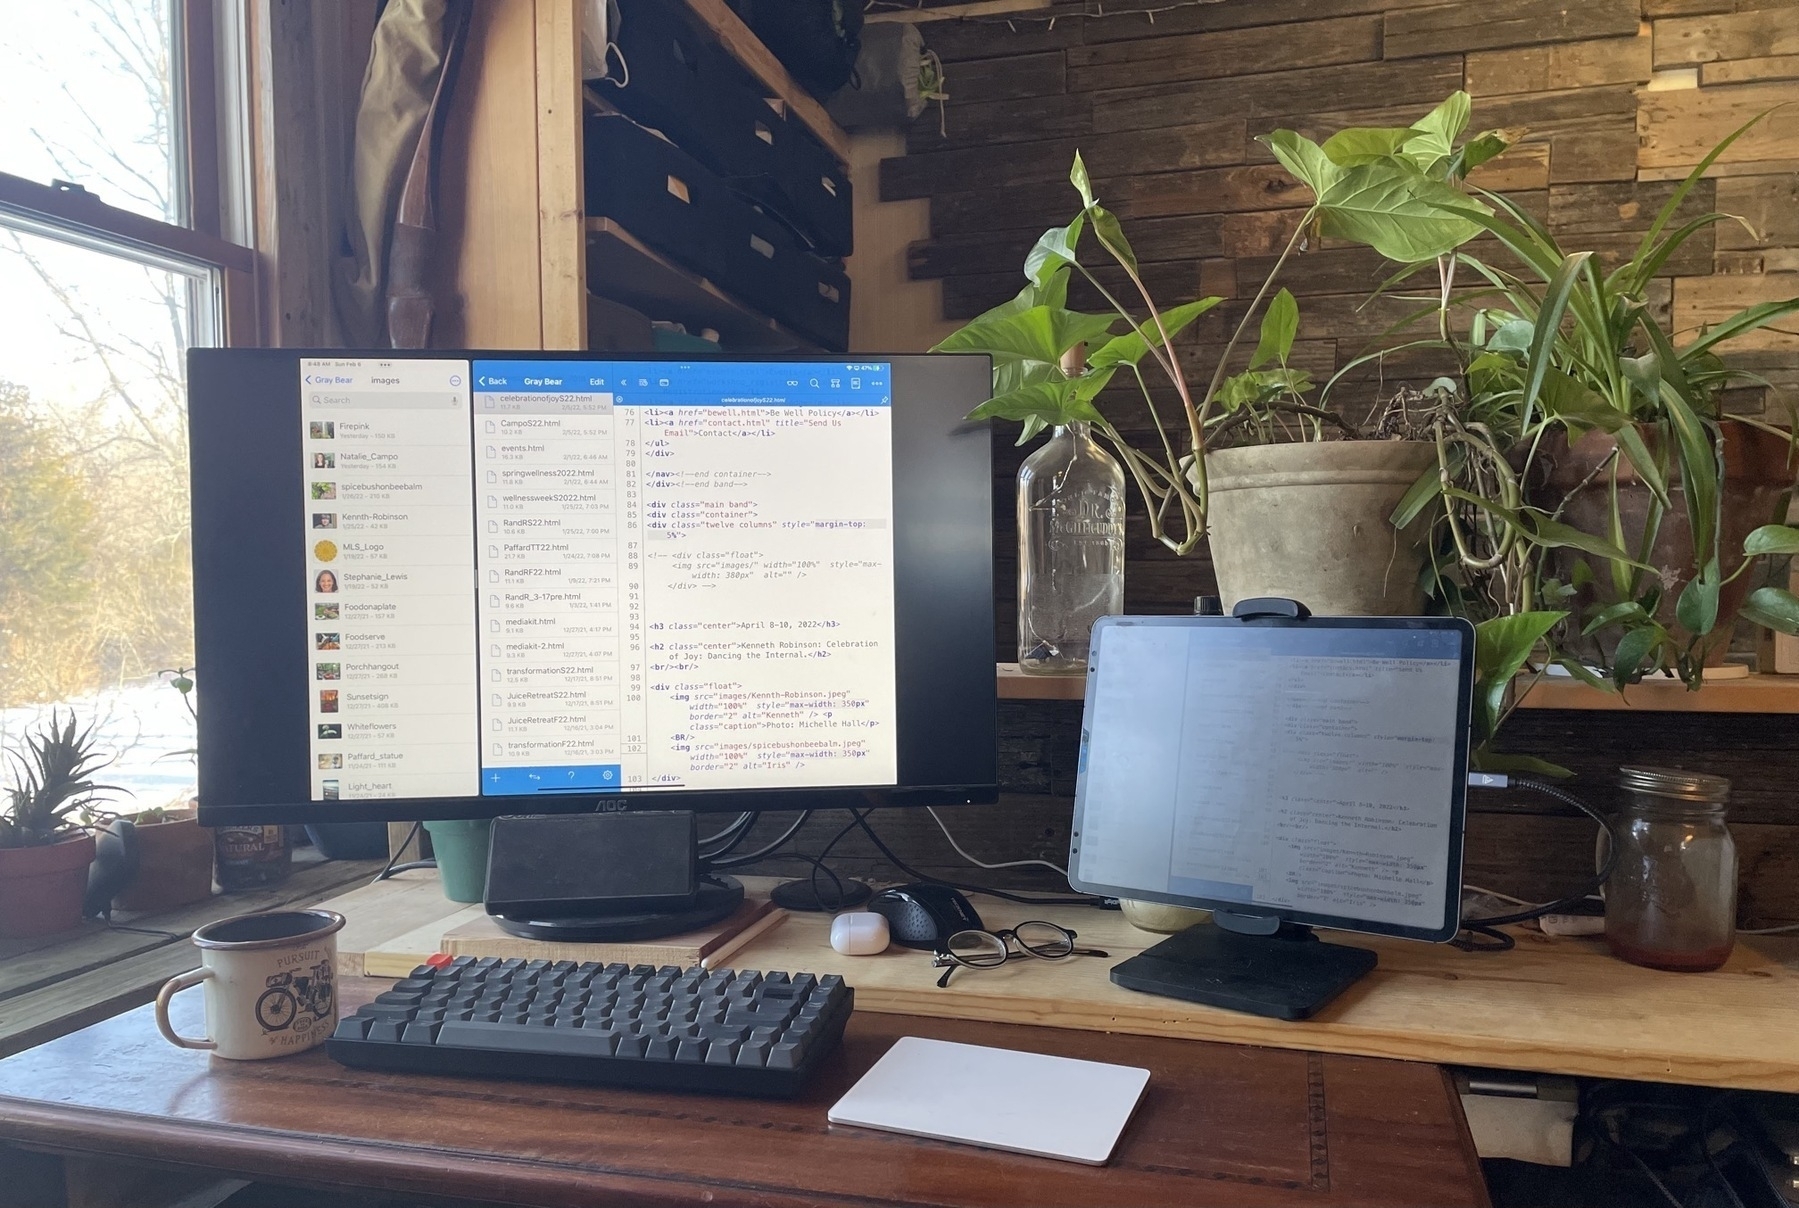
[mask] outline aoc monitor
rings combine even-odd
[[[989,432],[962,418],[990,394],[987,358],[919,355],[693,359],[544,352],[193,350],[189,363],[200,796],[204,824],[406,820],[629,809],[713,811],[994,801],[997,791]]]

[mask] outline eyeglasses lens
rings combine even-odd
[[[963,963],[978,967],[989,967],[1005,963],[1008,956],[1004,942],[994,935],[983,931],[968,930],[955,933],[948,938],[948,950]]]
[[[1039,958],[1056,959],[1068,956],[1073,950],[1073,936],[1067,930],[1055,925],[1038,921],[1028,921],[1019,924],[1015,930],[1015,936],[1020,946]]]

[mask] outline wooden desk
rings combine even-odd
[[[828,946],[828,918],[799,914],[731,958],[735,967],[841,973],[856,989],[859,1010],[1185,1038],[1570,1075],[1799,1092],[1799,938],[1743,937],[1725,968],[1708,974],[1668,974],[1617,961],[1598,940],[1550,938],[1534,930],[1513,929],[1518,947],[1507,953],[1468,953],[1446,946],[1348,935],[1335,938],[1378,950],[1380,966],[1312,1020],[1288,1023],[1123,990],[1108,981],[1109,967],[1161,938],[1132,928],[1119,914],[1078,907],[1025,907],[977,896],[978,909],[989,926],[1006,926],[1032,916],[1065,923],[1112,958],[1076,958],[1056,964],[1023,960],[995,970],[959,974],[942,990],[924,955],[896,948],[879,957],[842,957]],[[433,950],[443,930],[420,917],[432,904],[427,886],[356,891],[328,904],[353,920],[342,947],[356,969],[402,976]],[[439,920],[461,908],[439,901]],[[396,924],[383,929],[379,919],[391,910]]]
[[[371,1073],[346,1069],[316,1051],[286,1060],[234,1063],[171,1047],[156,1034],[149,1008],[142,1008],[0,1062],[0,1141],[67,1154],[71,1188],[119,1186],[129,1175],[83,1175],[84,1163],[158,1163],[194,1169],[196,1180],[236,1177],[328,1187],[358,1187],[551,1206],[737,1204],[771,1208],[850,1204],[1062,1208],[1291,1205],[1478,1206],[1488,1203],[1456,1095],[1433,1066],[1342,1056],[864,1013],[854,1016],[843,1047],[803,1097],[784,1102]],[[923,1035],[1146,1066],[1152,1071],[1148,1091],[1108,1167],[1095,1168],[827,1124],[826,1110],[899,1035]],[[202,1027],[199,995],[177,997],[176,1024],[189,1033]],[[352,979],[343,985],[346,1010],[373,996],[380,984]],[[70,1208],[112,1201],[75,1195]]]

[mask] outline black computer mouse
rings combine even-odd
[[[873,896],[866,908],[887,918],[892,942],[907,947],[930,950],[939,948],[948,937],[958,931],[984,928],[984,924],[967,898],[960,892],[950,887],[926,883],[915,883],[879,891]]]

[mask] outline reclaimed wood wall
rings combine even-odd
[[[1351,124],[1407,124],[1458,87],[1474,95],[1474,128],[1527,126],[1530,137],[1480,174],[1480,184],[1519,196],[1571,249],[1594,248],[1607,263],[1627,254],[1678,181],[1713,145],[1751,116],[1799,96],[1799,2],[1780,0],[1232,0],[1168,9],[1171,0],[1117,0],[1098,4],[1021,1],[1009,17],[957,0],[978,17],[925,20],[920,29],[947,66],[948,107],[927,109],[907,136],[907,153],[881,164],[882,200],[929,200],[930,236],[909,249],[910,276],[942,283],[942,318],[967,319],[1017,292],[1023,255],[1040,232],[1074,212],[1066,171],[1077,146],[1088,161],[1102,202],[1120,214],[1163,305],[1210,293],[1229,298],[1186,344],[1189,361],[1209,366],[1308,200],[1254,137],[1284,125],[1318,137]],[[1743,853],[1745,918],[1765,923],[1799,917],[1799,717],[1529,711],[1514,716],[1506,744],[1574,767],[1576,789],[1607,805],[1618,763],[1664,763],[1717,771],[1736,783],[1735,832]],[[1669,263],[1655,300],[1684,333],[1756,300],[1799,294],[1799,106],[1776,112],[1732,148],[1692,198],[1692,213],[1718,208],[1742,215],[1756,231],[1726,223],[1702,233]],[[968,848],[989,861],[1066,856],[1079,704],[1015,702],[1001,706],[1003,806],[946,813]],[[1479,793],[1470,808],[1468,880],[1530,898],[1558,895],[1591,869],[1593,826],[1570,811],[1527,795]],[[1326,246],[1307,251],[1284,277],[1302,305],[1295,363],[1321,376],[1348,362],[1413,306],[1400,300],[1364,301],[1387,267],[1366,249]],[[1132,515],[1126,607],[1135,612],[1182,612],[1213,583],[1204,557],[1177,560],[1147,537],[1141,514]],[[938,875],[1055,887],[1054,876],[970,870],[921,811],[877,814],[877,827],[907,862]],[[995,463],[998,657],[1014,658],[1012,478],[1022,453],[1000,441]],[[1737,361],[1767,376],[1781,402],[1799,402],[1799,335],[1789,330],[1738,342]],[[902,875],[859,834],[843,839],[831,863],[883,879]],[[1123,429],[1141,431],[1143,414],[1126,394],[1100,400]],[[1734,393],[1732,407],[1757,412],[1770,404],[1759,390]],[[834,817],[800,845],[812,853],[838,826]],[[1418,367],[1390,365],[1387,381]]]

